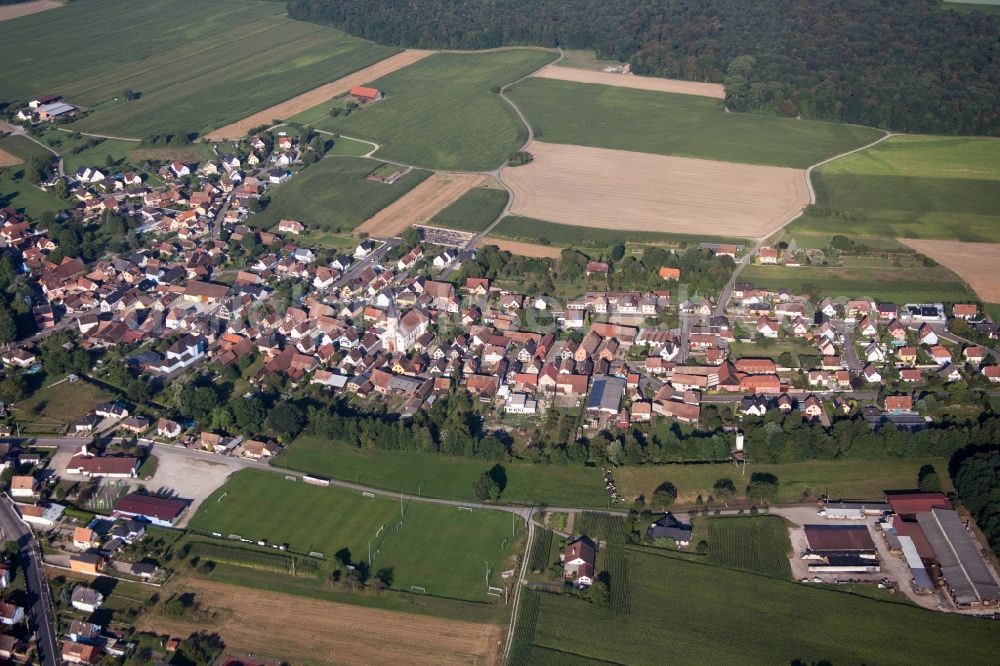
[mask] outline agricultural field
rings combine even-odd
[[[669,234],[618,228],[579,227],[512,215],[504,218],[490,232],[491,237],[527,242],[544,246],[565,247],[575,247],[583,249],[605,249],[620,243],[659,244],[676,246],[704,241],[707,237],[696,235]],[[746,239],[735,237],[722,239],[712,238],[717,242],[731,242],[735,244],[746,244]]]
[[[257,228],[269,228],[286,218],[301,221],[308,228],[337,232],[352,230],[423,182],[431,173],[414,169],[392,185],[368,181],[367,176],[381,165],[376,161],[359,157],[329,156],[306,168],[289,181],[273,189],[271,202],[265,210],[251,217],[248,223]]]
[[[286,19],[281,3],[183,0],[152,0],[143,4],[119,0],[90,0],[70,4],[58,11],[47,12],[0,24],[0,57],[7,64],[0,73],[0,87],[9,101],[43,93],[56,93],[92,112],[72,125],[76,129],[138,139],[154,133],[201,133],[242,118],[392,55],[398,49],[379,47],[328,28]],[[140,96],[127,102],[124,93],[130,89]]]
[[[651,498],[654,488],[667,479],[676,486],[679,493],[677,504],[683,506],[693,506],[698,495],[706,498],[712,494],[712,486],[717,479],[725,477],[733,480],[740,496],[747,485],[750,474],[754,472],[769,472],[779,477],[779,488],[776,503],[792,503],[802,501],[804,496],[812,498],[825,494],[833,498],[879,498],[885,490],[913,488],[921,465],[932,464],[938,469],[947,469],[947,459],[900,460],[890,459],[874,461],[853,460],[815,461],[796,463],[747,465],[745,477],[742,469],[727,463],[699,465],[670,464],[651,466],[624,466],[615,470],[614,477],[621,494],[627,498],[634,498],[641,494]]]
[[[376,237],[394,237],[413,224],[426,224],[432,217],[455,201],[472,188],[482,183],[487,177],[481,174],[445,173],[436,172],[408,193],[374,215],[358,228],[358,232],[364,232]]]
[[[535,141],[529,146],[535,160],[524,166],[504,168],[501,177],[514,193],[511,211],[520,216],[547,220],[566,225],[618,229],[625,223],[632,229],[649,232],[729,236],[742,235],[758,238],[767,236],[796,215],[811,201],[804,171],[794,169],[677,157]]]
[[[849,235],[882,236],[979,242],[999,242],[1000,236],[1000,139],[982,138],[926,136],[894,136],[869,149],[833,162],[815,170],[813,180],[819,206],[841,214],[835,219],[806,217],[790,226],[791,230],[828,232],[832,223],[841,232]]]
[[[228,139],[237,140],[245,136],[255,127],[272,123],[276,119],[286,119],[314,108],[336,97],[349,92],[352,87],[363,84],[409,65],[431,54],[431,51],[406,50],[334,81],[325,84],[252,115],[239,121],[213,131],[206,136],[207,140],[212,141]]]
[[[596,84],[671,93],[695,95],[719,99],[725,99],[725,89],[723,85],[715,83],[706,83],[646,76],[629,75],[590,69],[561,66],[561,63],[548,66],[533,75],[538,78],[559,80],[579,83]]]
[[[0,6],[0,22],[5,21],[40,12],[58,8],[64,4],[53,0],[32,0],[34,1],[22,2]]]
[[[703,97],[534,78],[530,78],[512,88],[509,94],[531,122],[539,141],[705,159],[796,168],[803,169],[833,155],[865,145],[883,135],[879,130],[831,123],[746,114],[726,113],[720,100]]]
[[[524,76],[554,59],[554,52],[538,49],[512,49],[481,53],[439,53],[372,82],[372,86],[384,91],[386,97],[381,101],[363,106],[350,114],[315,121],[316,128],[378,142],[381,146],[378,157],[426,168],[461,171],[486,171],[497,167],[526,140],[526,130],[510,107],[493,90]]]
[[[942,614],[896,603],[889,603],[695,562],[628,549],[630,612],[623,615],[565,595],[526,591],[511,664],[598,663],[662,664],[666,654],[674,664],[720,663],[767,664],[805,662],[905,664],[924,663],[989,663],[1000,646],[1000,636],[990,621]],[[600,627],[601,631],[580,631],[580,627]]]
[[[505,190],[494,187],[477,187],[468,191],[446,208],[435,215],[427,224],[434,226],[470,232],[480,232],[487,228],[500,214],[503,210],[508,198],[508,194]]]
[[[487,236],[480,240],[476,247],[483,247],[489,245],[495,246],[500,250],[510,252],[515,255],[534,258],[542,258],[559,259],[561,255],[562,249],[558,247],[503,239],[491,236]]]
[[[992,303],[1000,303],[1000,273],[996,270],[1000,263],[1000,244],[974,243],[966,243],[959,241],[904,239],[903,243],[909,247],[930,257],[952,271],[964,280],[982,301]]]
[[[491,467],[493,463],[465,458],[413,452],[391,451],[363,451],[335,442],[303,436],[291,443],[277,458],[275,465],[386,489],[427,496],[468,501],[475,501],[472,487],[475,480]],[[606,507],[608,500],[599,469],[571,466],[545,466],[526,463],[504,463],[508,481],[500,500],[506,503],[539,504]]]
[[[792,576],[788,558],[791,548],[788,530],[783,519],[776,516],[751,516],[747,517],[729,517],[701,518],[696,520],[707,522],[708,562],[713,565],[788,580]]]
[[[816,287],[823,296],[856,298],[864,296],[900,303],[950,301],[975,299],[975,295],[968,288],[954,273],[942,266],[895,266],[886,262],[878,265],[816,266],[793,267],[752,265],[747,267],[740,276],[760,288],[771,289],[787,288],[791,293],[800,294]]]
[[[365,497],[356,492],[308,485],[265,472],[246,470],[236,475],[204,501],[189,526],[197,531],[239,535],[254,540],[265,539],[270,543],[287,543],[294,553],[320,552],[331,563],[335,554],[347,548],[352,562],[366,561],[370,543],[373,556],[372,570],[393,569],[394,575],[393,589],[409,590],[411,586],[422,586],[429,595],[479,601],[488,600],[484,583],[484,562],[489,562],[494,574],[490,583],[499,585],[499,569],[512,552],[512,521],[508,513],[483,511],[469,512],[450,507],[411,503],[404,506],[402,520],[400,502],[387,498]],[[246,510],[253,506],[269,508],[265,513]],[[278,558],[270,550],[260,554]]]
[[[217,581],[178,576],[165,589],[161,597],[193,590],[198,605],[219,618],[210,628],[221,636],[229,651],[246,653],[299,663],[326,663],[336,654],[338,664],[368,664],[391,660],[414,664],[483,664],[492,661],[501,629],[495,625],[456,620],[430,618],[426,616],[292,596],[284,591],[254,590]],[[138,626],[141,630],[184,636],[206,628],[189,617],[176,618],[163,614],[157,607],[141,615]]]

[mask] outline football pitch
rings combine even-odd
[[[321,553],[324,561],[332,562],[346,548],[353,563],[367,562],[371,547],[373,573],[385,568],[393,571],[393,589],[404,591],[419,587],[428,595],[475,601],[487,600],[486,570],[489,565],[491,585],[500,586],[500,570],[525,526],[520,519],[512,521],[511,514],[497,511],[463,510],[456,507],[406,502],[329,487],[319,487],[261,471],[245,470],[235,475],[204,502],[189,526],[194,530],[277,544],[287,543],[290,551],[298,553]]]

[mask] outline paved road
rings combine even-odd
[[[713,311],[713,317],[723,316],[736,282],[745,267],[750,263],[760,247],[760,241],[757,241],[752,248],[746,248],[743,256],[736,266],[729,280],[724,287],[720,295],[717,303]]]
[[[564,52],[561,47],[557,47],[558,55],[556,59],[534,71],[520,78],[501,87],[499,93],[500,97],[511,107],[527,130],[527,138],[520,150],[525,150],[530,145],[534,138],[534,134],[532,126],[520,108],[506,94],[511,87],[533,76],[538,71],[561,61],[564,57]],[[508,198],[504,207],[495,220],[484,229],[471,238],[465,245],[465,249],[473,249],[503,219],[509,215],[514,199],[514,193],[501,178],[501,171],[507,165],[506,161],[489,174],[508,192]]]
[[[856,346],[854,340],[854,325],[847,322],[839,320],[834,320],[830,323],[843,335],[842,354],[842,362],[846,363],[846,367],[855,374],[860,374],[865,366],[858,355]]]
[[[41,664],[45,666],[56,666],[59,662],[59,654],[54,630],[55,620],[47,582],[42,571],[42,556],[33,534],[20,517],[10,498],[4,493],[0,503],[0,525],[4,538],[17,542],[20,548],[20,557],[25,577],[28,595],[31,625],[35,629]]]

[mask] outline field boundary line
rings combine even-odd
[[[501,654],[500,662],[506,664],[508,659],[517,623],[519,607],[522,593],[526,586],[526,574],[535,530],[534,517],[535,510],[533,506],[529,511],[526,522],[527,522],[528,530],[525,548],[518,579],[514,588],[514,597],[512,603],[511,620],[504,643],[503,650]]]
[[[884,132],[883,136],[867,144],[851,150],[832,156],[810,166],[805,169],[805,178],[810,197],[810,205],[816,205],[816,195],[814,187],[812,183],[812,175],[814,170],[827,164],[842,158],[871,148],[894,136],[901,136],[903,133],[896,133],[883,130],[879,130]],[[754,239],[758,246],[769,238],[773,237],[794,221],[798,219],[805,213],[804,209],[775,229],[770,234],[766,236]]]

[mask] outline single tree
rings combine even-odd
[[[656,488],[652,496],[651,507],[665,511],[670,507],[677,498],[678,494],[676,487],[670,481],[664,481]]]
[[[482,502],[499,500],[500,492],[500,488],[498,483],[489,472],[485,472],[473,483],[473,489],[476,499]]]
[[[941,492],[943,488],[940,477],[933,465],[929,464],[925,464],[920,469],[918,473],[918,486],[921,491],[928,492]]]
[[[728,507],[728,500],[736,494],[736,487],[732,479],[727,477],[718,478],[713,485],[713,495],[721,500]]]

